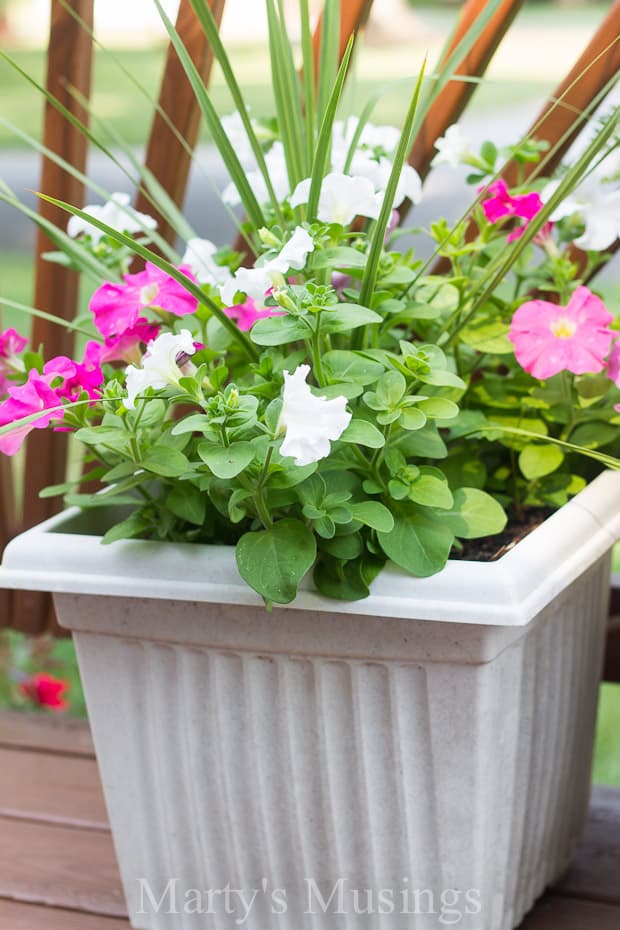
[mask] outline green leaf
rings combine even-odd
[[[358,250],[347,246],[338,246],[324,249],[316,252],[313,258],[311,267],[313,271],[327,269],[331,270],[345,268],[364,268],[367,260],[366,255]]]
[[[492,354],[514,354],[514,346],[508,337],[510,326],[499,321],[489,322],[485,320],[474,320],[461,332],[459,337],[464,343],[481,352]]]
[[[285,519],[276,523],[269,529],[257,532],[246,533],[239,541],[236,548],[236,560],[239,571],[243,579],[268,602],[287,604],[293,600],[297,592],[297,586],[306,573],[312,566],[316,557],[316,543],[312,531],[302,522],[292,519]]]
[[[452,401],[448,399],[440,397],[432,397],[418,402],[417,407],[428,417],[434,419],[452,419],[458,415],[459,411],[458,405]]]
[[[596,449],[609,443],[617,439],[619,434],[618,428],[601,421],[579,425],[571,434],[570,439],[572,444],[590,449]]]
[[[205,521],[207,496],[193,485],[188,482],[182,482],[173,486],[166,498],[166,507],[179,518],[195,525],[202,526]]]
[[[501,505],[489,494],[476,488],[459,488],[454,493],[454,502],[452,511],[440,514],[440,520],[448,522],[453,533],[459,538],[470,539],[488,536],[502,532],[506,525],[507,517]]]
[[[150,528],[150,522],[139,513],[134,513],[108,530],[102,538],[102,543],[107,544],[124,539],[133,538],[139,536]]]
[[[377,449],[382,448],[385,444],[385,436],[375,425],[368,421],[360,419],[353,419],[340,437],[340,441]]]
[[[528,444],[521,452],[518,459],[521,472],[526,479],[531,480],[553,473],[561,465],[565,457],[562,451],[556,446],[547,444],[542,445]]]
[[[161,446],[155,445],[148,450],[141,463],[146,470],[163,477],[178,477],[181,475],[192,471],[192,467],[186,456],[181,452],[168,446]]]
[[[253,342],[263,346],[277,346],[300,340],[310,338],[312,330],[297,317],[288,316],[272,316],[257,321],[252,328],[250,335]]]
[[[232,443],[228,447],[202,442],[197,446],[198,455],[218,478],[229,479],[238,475],[252,462],[255,456],[255,450],[251,443],[246,441]]]
[[[404,429],[408,431],[413,431],[421,429],[426,425],[427,419],[426,415],[419,408],[411,406],[413,407],[405,407],[402,411],[399,418],[399,425]]]
[[[376,396],[377,401],[385,409],[389,409],[394,407],[401,401],[406,389],[406,381],[404,377],[400,372],[394,371],[388,371],[377,381]]]
[[[408,495],[409,499],[416,503],[447,510],[453,506],[453,495],[446,480],[438,470],[425,467],[421,467],[419,476],[410,484]]]
[[[184,418],[175,424],[171,431],[172,435],[182,435],[189,432],[203,432],[209,427],[210,419],[206,414],[194,414]]]
[[[444,521],[432,519],[414,505],[407,507],[400,505],[394,515],[394,528],[388,533],[379,533],[378,538],[384,553],[395,563],[413,575],[419,577],[426,577],[436,573],[443,568],[448,558],[454,539],[454,534]]]
[[[424,429],[414,432],[409,432],[403,440],[399,442],[399,448],[409,457],[419,457],[437,459],[445,458],[447,455],[447,448],[435,425],[427,424]]]
[[[388,533],[394,528],[394,519],[389,509],[384,505],[377,501],[367,501],[348,505],[350,511],[354,519],[380,532]]]
[[[121,428],[103,426],[80,428],[75,434],[77,440],[87,445],[108,445],[120,449],[127,445],[128,437],[126,431]]]
[[[366,556],[342,563],[337,556],[331,559],[328,555],[323,555],[317,563],[314,573],[314,582],[320,593],[327,597],[339,600],[359,600],[368,596],[370,583],[382,568],[384,563],[382,559],[373,558]],[[322,546],[326,547],[328,543],[323,541]],[[336,537],[331,543],[338,542]]]
[[[382,322],[383,318],[374,311],[362,305],[343,303],[324,309],[321,314],[321,332],[326,334],[346,332],[361,326]]]
[[[363,354],[344,350],[333,350],[326,353],[322,358],[323,367],[325,374],[329,379],[339,381],[350,381],[364,386],[373,383],[384,373],[384,367],[380,362],[367,358]]]

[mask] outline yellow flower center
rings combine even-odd
[[[141,288],[140,293],[140,301],[142,305],[146,307],[153,303],[158,293],[159,289],[157,284],[153,283],[154,284],[147,285]]]
[[[576,322],[565,317],[561,317],[551,324],[551,331],[556,338],[563,339],[571,338],[574,334],[577,328]]]

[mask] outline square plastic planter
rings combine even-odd
[[[245,925],[253,930],[431,930],[452,924],[470,930],[510,930],[569,862],[587,811],[596,704],[607,612],[611,547],[620,533],[620,474],[607,472],[495,563],[453,561],[437,576],[417,580],[389,567],[376,579],[369,599],[354,603],[328,601],[306,587],[292,606],[268,612],[238,576],[230,548],[128,541],[104,547],[86,528],[86,515],[71,510],[16,538],[6,549],[0,579],[2,586],[53,591],[60,621],[74,632],[100,768],[132,925],[149,930],[224,930]]]

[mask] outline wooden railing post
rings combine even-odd
[[[174,48],[170,43],[159,96],[159,109],[154,115],[148,143],[145,163],[178,207],[183,203],[191,162],[191,152],[195,147],[198,138],[201,114],[200,108]],[[176,23],[176,28],[203,79],[207,84],[215,57],[189,0],[181,0]],[[173,229],[155,209],[141,189],[136,200],[137,209],[155,217],[158,221],[160,234],[173,244],[175,233]],[[209,6],[218,25],[221,21],[225,0],[209,0]],[[185,147],[170,127],[168,119],[180,134],[189,148]]]
[[[69,110],[86,123],[88,117],[86,111],[76,100],[72,92],[73,87],[84,99],[90,96],[92,61],[92,42],[88,34],[59,0],[52,0],[46,87]],[[61,435],[50,430],[34,430],[27,441],[24,484],[25,488],[22,526],[26,528],[50,516],[59,507],[56,499],[41,500],[37,494],[42,487],[65,480],[67,442],[61,442]],[[53,243],[39,230],[37,237],[34,306],[69,320],[76,315],[78,295],[78,275],[60,265],[45,261],[41,254],[54,248]],[[44,116],[43,143],[81,171],[86,170],[87,140],[47,101]],[[27,632],[40,632],[47,627],[51,602],[49,596],[18,591],[13,599],[11,625]],[[48,158],[43,157],[40,190],[68,202],[79,204],[83,203],[83,185]],[[48,357],[72,352],[72,340],[67,331],[42,319],[34,318],[31,343],[35,347],[43,343]],[[94,0],[68,0],[68,5],[92,29]],[[39,207],[40,215],[61,227],[66,227],[67,214],[42,200]]]
[[[491,59],[522,5],[523,0],[504,0],[456,70],[455,78],[448,83],[439,94],[430,109],[418,133],[410,154],[409,162],[423,178],[427,175],[434,155],[435,141],[446,133],[447,128],[458,120],[478,85],[474,82],[458,80],[458,76],[479,77],[485,72]],[[484,10],[487,0],[467,0],[460,14],[456,31],[446,55],[453,52]]]

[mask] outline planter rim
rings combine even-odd
[[[304,579],[294,603],[280,607],[360,615],[487,625],[524,626],[566,586],[586,570],[620,538],[620,472],[606,471],[499,559],[493,562],[450,560],[442,571],[427,578],[417,578],[389,563],[372,584],[368,599],[342,602],[324,597],[314,590],[310,575]],[[125,539],[102,547],[99,536],[63,531],[81,512],[73,507],[16,537],[6,547],[0,569],[0,588],[80,594],[256,606],[262,606],[262,599],[244,583],[237,570],[233,547]]]

